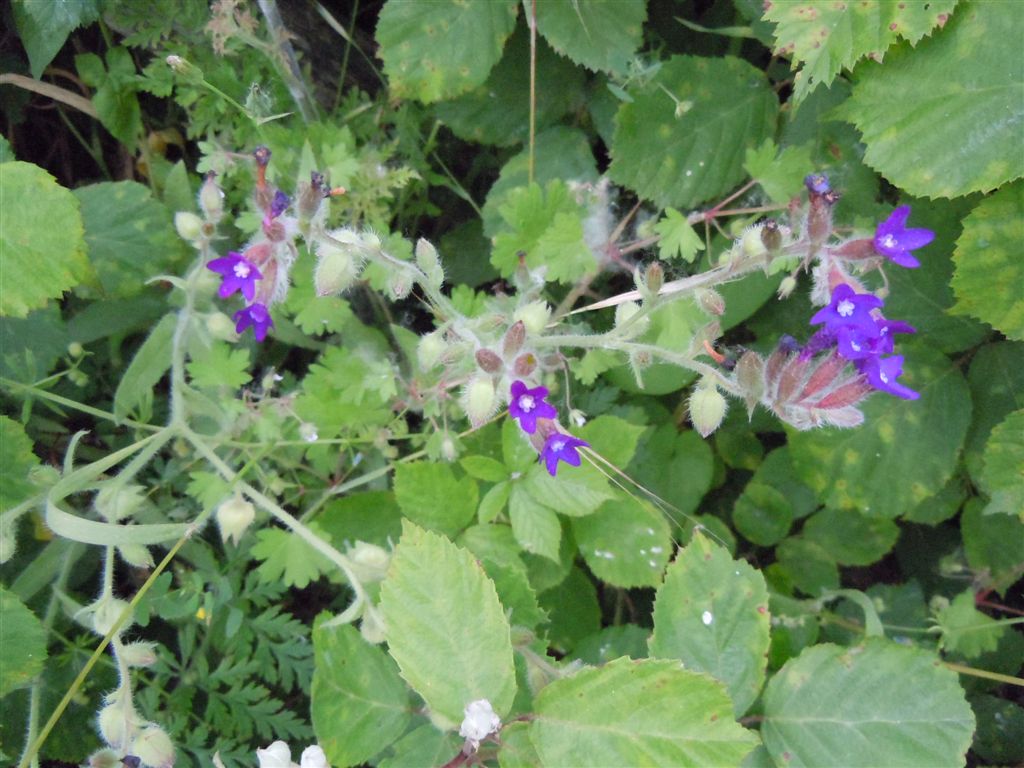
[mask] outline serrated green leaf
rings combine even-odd
[[[612,3],[595,0],[574,0],[570,2],[538,3],[536,7],[537,29],[556,51],[590,70],[618,73],[625,73],[629,63],[642,41],[642,30],[646,15],[646,3],[642,0],[622,0]]]
[[[399,675],[396,664],[380,647],[371,645],[350,624],[329,628],[317,627],[312,634],[316,660],[312,684],[310,713],[319,746],[324,750],[331,765],[341,768],[359,765],[375,756],[404,733],[411,719],[411,710],[408,689]]]
[[[60,50],[73,30],[96,20],[101,16],[98,0],[67,0],[55,4],[34,2],[30,0],[17,0],[11,4],[18,36],[28,55],[32,77],[38,80]]]
[[[746,172],[758,183],[773,202],[784,205],[801,192],[804,178],[816,169],[811,157],[813,147],[810,143],[799,146],[788,146],[780,151],[771,139],[767,139],[759,148],[746,150],[744,165]]]
[[[864,57],[871,57],[880,61],[890,46],[899,39],[906,39],[912,45],[934,29],[945,24],[958,0],[942,0],[925,3],[916,2],[902,3],[874,0],[851,3],[837,3],[826,0],[805,0],[801,2],[786,2],[772,3],[765,6],[764,20],[775,22],[776,53],[785,54],[792,53],[794,62],[802,65],[794,80],[793,102],[797,105],[820,84],[828,86],[842,69],[848,69]]]
[[[1024,342],[998,342],[981,347],[973,357],[968,374],[968,379],[973,405],[973,417],[965,445],[965,463],[973,479],[979,484],[983,468],[983,454],[992,429],[1013,411],[1024,408]]]
[[[26,684],[40,672],[47,657],[46,632],[38,618],[10,591],[0,586],[0,679],[0,697],[6,696],[9,692]]]
[[[119,419],[123,419],[137,406],[150,397],[153,388],[170,368],[172,339],[177,321],[177,314],[172,312],[162,318],[139,348],[122,377],[114,396],[114,413]]]
[[[852,96],[835,114],[856,124],[866,145],[865,162],[909,194],[927,197],[954,197],[978,191],[989,191],[1024,174],[1024,153],[1019,153],[1020,125],[1024,117],[1024,70],[1006,64],[1003,52],[1014,48],[1024,34],[1024,20],[1011,3],[983,2],[964,5],[941,31],[913,48],[905,42],[888,52],[883,63],[867,62],[859,68]]]
[[[0,249],[3,271],[3,289],[0,293],[0,315],[25,317],[29,311],[44,306],[49,299],[58,297],[91,275],[91,268],[85,254],[84,231],[78,203],[73,193],[57,184],[56,180],[42,169],[29,163],[16,161],[0,164],[0,186],[4,192],[0,199],[0,218],[5,223],[0,229]]]
[[[801,533],[804,538],[818,544],[841,565],[852,566],[867,566],[879,560],[893,548],[899,535],[899,529],[893,521],[876,517],[867,517],[852,509],[842,511],[825,509],[808,518]]]
[[[1012,515],[988,514],[984,501],[979,498],[973,498],[966,505],[961,516],[960,525],[964,551],[969,566],[978,573],[979,582],[998,593],[1002,594],[1024,575],[1024,523],[1020,519],[1021,507],[1017,507]]]
[[[794,466],[801,480],[816,492],[820,501],[832,509],[856,509],[868,516],[895,518],[942,488],[954,471],[958,454],[970,419],[970,400],[966,385],[958,369],[943,355],[925,346],[905,344],[906,381],[921,392],[921,399],[911,402],[877,394],[864,405],[865,423],[855,430],[822,429],[790,434],[789,446]]]
[[[33,445],[20,423],[4,415],[0,415],[0,466],[4,467],[0,475],[0,511],[5,511],[33,495],[36,490],[28,479],[28,474],[31,469],[39,465],[39,460],[33,453]]]
[[[106,55],[106,69],[96,67],[97,57],[92,54],[85,54],[87,64],[83,80],[87,80],[94,88],[92,102],[98,118],[103,126],[130,151],[134,150],[142,130],[141,110],[136,94],[138,87],[133,59],[127,47],[118,46],[107,49]],[[83,57],[76,58],[76,66],[81,67]]]
[[[838,589],[840,584],[837,562],[820,545],[802,538],[794,536],[783,540],[776,549],[777,566],[794,586],[802,592],[816,596],[823,592]]]
[[[953,671],[944,668],[934,654],[881,639],[871,639],[856,648],[845,648],[829,644],[814,646],[788,662],[765,687],[762,737],[775,763],[790,766],[893,766],[962,766],[974,727],[974,718]]]
[[[1007,630],[1006,626],[976,609],[974,590],[969,588],[959,594],[945,607],[936,613],[935,620],[941,632],[940,647],[948,652],[957,653],[969,659],[975,659],[985,652],[991,652],[998,647],[1000,637]]]
[[[559,561],[559,546],[561,538],[561,527],[555,512],[537,500],[520,482],[512,486],[509,498],[509,516],[514,536],[525,552],[545,557],[555,562]]]
[[[964,222],[964,228],[953,257],[955,268],[952,285],[957,301],[952,311],[959,314],[968,314],[990,324],[1011,339],[1024,340],[1024,294],[1020,291],[1001,291],[996,286],[1024,286],[1024,265],[1020,257],[1020,244],[1024,239],[1024,183],[1016,183],[983,200]]]
[[[389,0],[381,10],[376,31],[377,42],[392,96],[396,98],[416,98],[426,103],[457,96],[483,83],[494,65],[499,61],[504,43],[513,30],[519,4],[508,0],[468,0],[422,3],[405,0]]]
[[[698,532],[679,553],[667,572],[664,584],[658,589],[654,610],[654,630],[649,644],[652,657],[681,659],[686,668],[709,673],[727,686],[736,717],[743,714],[755,700],[764,681],[769,638],[768,595],[763,576],[744,561],[733,559],[728,552]]]
[[[387,357],[373,344],[366,344],[355,347],[332,347],[320,357],[319,362],[311,365],[302,385],[302,391],[295,400],[295,413],[304,421],[315,425],[321,437],[335,437],[346,427],[377,425],[386,421],[388,413],[388,399],[395,390],[395,373]]]
[[[622,354],[611,351],[596,348],[587,350],[582,358],[570,360],[570,367],[573,374],[581,383],[588,387],[592,385],[602,373],[622,363]]]
[[[576,647],[573,655],[588,664],[595,666],[600,666],[622,656],[634,659],[648,658],[648,642],[651,630],[632,624],[625,624],[606,627],[597,633],[582,640]]]
[[[626,497],[605,502],[593,514],[573,520],[573,529],[580,550],[590,569],[598,578],[615,586],[627,588],[658,585],[673,549],[669,525],[661,513],[638,499]]]
[[[660,258],[669,261],[677,257],[687,262],[692,262],[695,258],[698,251],[704,250],[705,246],[704,242],[698,235],[682,213],[673,208],[667,208],[662,219],[655,225],[654,230],[660,238],[658,245]]]
[[[520,564],[503,565],[486,558],[482,563],[486,573],[494,583],[501,603],[505,608],[511,625],[532,629],[545,622],[547,617],[544,611],[540,609],[535,592],[529,583],[525,567]]]
[[[585,461],[580,467],[561,467],[557,476],[553,477],[540,465],[533,465],[517,485],[536,503],[561,514],[573,517],[580,517],[591,514],[604,502],[614,497],[608,482],[598,469]]]
[[[984,514],[1004,513],[1019,516],[1024,524],[1024,410],[1018,410],[1008,416],[992,430],[985,449],[983,470],[980,478],[982,488],[991,498]]]
[[[737,765],[756,742],[756,736],[732,721],[730,701],[719,684],[707,677],[681,668],[677,661],[648,660],[632,661],[623,657],[600,668],[589,668],[548,684],[536,698],[531,737],[544,766],[586,765],[719,766]]]
[[[395,497],[404,515],[421,526],[444,533],[453,537],[472,520],[476,513],[479,494],[477,483],[470,476],[457,479],[449,465],[427,462],[415,462],[396,466],[394,484]]]
[[[638,448],[635,458],[627,473],[640,484],[670,504],[672,514],[691,515],[696,511],[703,497],[711,487],[714,459],[709,444],[693,431],[679,432],[674,424],[667,423],[658,427]]]
[[[326,557],[293,532],[277,528],[264,528],[256,533],[257,541],[250,550],[251,556],[262,563],[256,568],[262,582],[268,583],[281,582],[288,586],[303,588],[334,567]],[[307,526],[320,536],[320,529],[314,522]]]
[[[677,55],[666,61],[651,82],[630,94],[634,101],[620,105],[616,118],[616,129],[611,148],[612,162],[609,171],[612,180],[636,191],[641,197],[664,207],[689,208],[723,194],[743,179],[743,150],[757,145],[774,132],[778,103],[762,72],[746,62],[735,58],[703,58]]]
[[[398,663],[403,678],[421,695],[436,717],[445,718],[453,725],[462,721],[465,707],[472,701],[487,699],[500,718],[509,712],[516,690],[516,685],[509,626],[495,588],[471,554],[438,535],[405,521],[402,535],[381,588],[381,602],[390,654]]]
[[[193,384],[199,387],[237,389],[249,382],[251,378],[249,349],[242,347],[235,347],[223,342],[215,342],[208,347],[193,354],[192,360],[188,363],[187,368]]]

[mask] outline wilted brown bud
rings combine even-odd
[[[523,378],[527,377],[533,373],[537,366],[537,359],[533,353],[525,353],[516,358],[513,365],[513,372],[519,378]]]
[[[488,349],[483,348],[476,351],[475,356],[477,363],[481,369],[489,373],[497,373],[503,369],[504,365],[502,358],[492,351]]]
[[[764,222],[761,229],[761,239],[763,244],[769,253],[773,253],[781,247],[782,241],[782,234],[776,221],[769,219]]]
[[[698,290],[696,295],[700,308],[705,312],[714,316],[720,316],[724,314],[726,308],[724,299],[721,294],[713,289],[708,288]]]
[[[764,393],[764,372],[765,364],[761,356],[752,351],[747,351],[739,359],[735,368],[735,375],[737,383],[741,389],[748,412],[748,416],[752,416],[754,407],[760,400]]]
[[[503,354],[507,359],[517,354],[522,347],[526,337],[526,326],[522,320],[516,320],[510,327],[506,333],[503,342]]]
[[[664,270],[660,262],[655,261],[648,265],[645,271],[645,282],[648,289],[652,295],[657,295],[661,289],[664,282]]]

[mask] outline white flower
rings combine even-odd
[[[501,721],[494,711],[489,701],[485,699],[470,702],[464,710],[465,717],[460,727],[459,735],[470,741],[474,750],[478,749],[480,741],[490,734],[495,732],[501,727]]]
[[[259,761],[259,768],[291,768],[292,765],[290,749],[286,742],[279,740],[274,742],[265,749],[257,749],[256,754]]]
[[[326,756],[322,748],[317,745],[313,745],[306,748],[302,753],[300,760],[300,768],[330,768]]]

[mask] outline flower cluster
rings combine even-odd
[[[556,408],[545,400],[549,392],[547,388],[542,386],[530,388],[521,380],[515,380],[511,386],[511,395],[509,405],[509,415],[518,421],[520,426],[526,434],[530,435],[532,441],[539,452],[539,458],[552,476],[556,475],[559,461],[574,466],[580,466],[581,460],[578,449],[584,447],[590,447],[588,443],[561,430],[555,421],[557,414]]]

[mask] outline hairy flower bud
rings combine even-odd
[[[216,225],[221,220],[224,210],[224,193],[215,180],[216,173],[211,171],[206,174],[204,182],[200,189],[198,197],[199,208],[207,222]]]
[[[797,280],[791,275],[787,275],[780,283],[777,294],[780,299],[787,299],[797,287]]]
[[[348,555],[353,565],[353,570],[358,579],[364,584],[376,583],[381,581],[385,578],[392,555],[386,550],[376,545],[361,541],[357,541],[354,546],[349,549]]]
[[[756,353],[752,351],[747,351],[739,359],[735,367],[735,375],[737,383],[742,391],[744,399],[748,412],[748,416],[752,416],[754,406],[759,402],[765,391],[764,378],[764,360]]]
[[[702,310],[708,314],[715,316],[720,316],[724,314],[726,308],[724,299],[720,293],[713,289],[706,288],[704,289],[699,289],[696,293],[698,304]]]
[[[124,755],[123,751],[116,751],[108,748],[104,748],[97,751],[90,755],[86,762],[87,768],[126,768],[126,763],[123,761]]]
[[[768,251],[762,239],[762,225],[754,225],[746,229],[743,233],[740,239],[740,249],[744,257],[751,258],[755,258],[766,255]]]
[[[127,747],[141,723],[135,714],[126,707],[119,700],[115,700],[101,709],[97,717],[97,724],[102,739],[112,748],[123,752]]]
[[[121,615],[129,606],[128,602],[117,598],[105,597],[93,604],[93,629],[99,635],[105,637],[111,630]],[[122,633],[134,623],[131,611],[118,629],[118,634]]]
[[[398,301],[404,299],[411,293],[412,287],[412,283],[409,276],[402,270],[395,270],[390,275],[388,281],[388,290],[390,295],[393,300]]]
[[[689,411],[694,428],[705,438],[714,432],[720,425],[727,411],[727,402],[722,394],[710,383],[702,382],[692,394],[689,401]]]
[[[158,726],[150,724],[132,741],[128,749],[129,753],[140,758],[143,764],[152,768],[171,768],[175,762],[175,751],[169,736]]]
[[[145,667],[152,666],[157,660],[156,643],[145,641],[135,641],[137,642],[127,643],[121,646],[118,652],[119,658],[132,667]]]
[[[526,328],[525,323],[521,320],[517,320],[511,325],[504,338],[502,347],[503,355],[506,359],[510,358],[517,354],[522,347],[526,337]]]
[[[230,541],[237,546],[246,529],[251,525],[255,518],[255,507],[241,496],[237,495],[220,504],[215,514],[217,524],[224,542]]]
[[[548,305],[542,301],[538,301],[527,304],[516,309],[513,316],[514,321],[520,321],[525,325],[525,330],[534,335],[541,334],[544,330],[550,317],[551,311]]]
[[[769,253],[774,253],[782,246],[782,233],[776,221],[769,219],[763,223],[760,231],[762,243]]]
[[[360,266],[349,251],[326,244],[321,244],[317,249],[318,259],[314,276],[314,284],[318,296],[326,296],[337,295],[348,289],[358,277],[360,272]]]
[[[184,240],[195,243],[201,239],[203,235],[203,220],[195,214],[187,211],[179,211],[175,213],[174,220],[175,227],[178,234]]]
[[[417,264],[423,272],[430,286],[438,290],[443,283],[444,275],[436,249],[431,243],[424,238],[420,238],[417,242],[415,248],[415,256]]]
[[[659,292],[664,282],[664,270],[660,262],[655,261],[648,265],[645,271],[644,281],[651,294],[656,296]]]
[[[504,363],[501,357],[494,352],[488,349],[478,349],[475,354],[475,358],[477,363],[481,369],[489,373],[497,373],[504,369]]]
[[[489,376],[474,376],[467,385],[462,398],[462,405],[472,425],[477,428],[493,415],[497,404],[496,394],[493,382]]]
[[[444,339],[443,332],[439,331],[435,331],[422,336],[417,346],[417,357],[420,365],[423,370],[430,370],[437,364],[448,347]]]
[[[529,352],[518,356],[513,363],[513,372],[517,378],[523,379],[529,377],[537,367],[537,358],[533,353]]]

